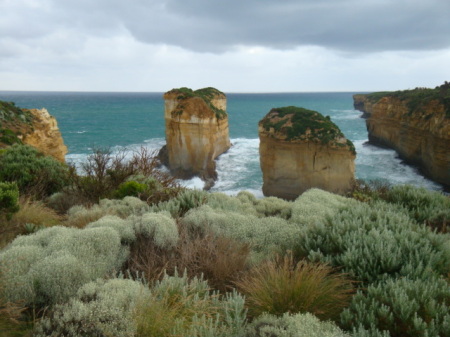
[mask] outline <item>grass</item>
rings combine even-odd
[[[265,262],[255,268],[236,282],[236,286],[246,297],[246,304],[252,317],[256,317],[264,313],[279,315],[287,312],[292,313],[311,313],[322,319],[336,319],[340,313],[348,304],[353,292],[352,282],[343,275],[335,273],[332,268],[322,264],[313,264],[303,261],[295,263],[291,255]]]

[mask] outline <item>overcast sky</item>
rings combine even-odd
[[[150,91],[165,92],[174,87],[186,86],[196,89],[209,85],[226,92],[370,91],[404,89],[418,87],[434,87],[450,79],[450,0],[0,0],[0,90],[129,91]]]

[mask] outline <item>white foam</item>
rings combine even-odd
[[[333,114],[331,117],[332,120],[352,120],[359,119],[361,115],[361,112],[351,109],[340,109],[342,110],[336,109],[329,110],[333,112]]]

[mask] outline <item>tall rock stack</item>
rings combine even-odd
[[[318,188],[335,193],[344,194],[351,189],[354,179],[355,166],[354,162],[356,155],[354,147],[351,141],[347,140],[339,129],[328,117],[324,117],[320,113],[302,108],[290,106],[281,108],[274,108],[259,122],[260,154],[260,162],[263,175],[263,192],[265,196],[274,196],[290,200],[295,199],[305,191],[311,188]]]
[[[445,186],[450,189],[450,83],[446,83],[434,89],[418,88],[411,90],[392,92],[382,92],[363,95],[354,95],[354,107],[363,112],[366,120],[369,142],[378,145],[386,146],[396,150],[402,159],[419,167],[424,175]]]
[[[162,152],[163,161],[175,176],[186,179],[197,176],[210,183],[218,178],[215,168],[215,159],[221,154],[227,151],[231,146],[229,138],[228,119],[226,111],[226,95],[215,88],[205,88],[194,91],[188,88],[178,88],[164,94],[165,104],[166,148]]]

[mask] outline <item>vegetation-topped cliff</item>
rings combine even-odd
[[[15,106],[15,103],[9,102],[0,101],[0,148],[15,144],[23,144],[19,137],[24,134],[31,131],[32,127],[33,116],[29,110],[21,109]]]
[[[408,107],[410,116],[415,117],[426,117],[431,118],[433,112],[430,112],[427,108],[432,102],[443,106],[444,115],[446,119],[450,119],[450,83],[446,81],[445,83],[432,89],[430,88],[416,88],[411,90],[376,92],[365,95],[363,95],[370,103],[374,104],[384,97],[389,97],[398,99]]]
[[[50,115],[46,109],[23,109],[16,107],[14,103],[8,102],[0,101],[0,148],[8,147],[14,144],[27,144],[32,146],[47,155],[51,155],[63,163],[67,152],[67,147],[65,146],[56,122],[55,118]]]
[[[434,89],[418,88],[412,90],[389,92],[380,92],[364,95],[354,95],[354,107],[364,113],[363,117],[367,117],[366,123],[368,132],[369,142],[395,149],[404,160],[420,167],[423,174],[444,185],[450,186],[450,83],[446,82]]]
[[[273,108],[260,122],[260,126],[272,137],[277,139],[296,142],[300,141],[312,141],[316,143],[320,143],[330,145],[336,147],[343,147],[348,146],[354,154],[355,150],[353,143],[345,138],[338,126],[331,121],[329,116],[325,117],[317,111],[309,110],[304,108],[292,106],[287,107]]]
[[[227,115],[226,110],[219,107],[214,104],[214,99],[225,99],[226,95],[222,92],[215,88],[211,87],[204,88],[196,90],[195,91],[189,88],[185,87],[180,87],[182,88],[173,89],[168,92],[164,96],[165,98],[171,96],[176,95],[176,98],[179,102],[177,108],[172,111],[172,114],[179,114],[183,113],[185,105],[185,100],[195,97],[201,98],[209,107],[215,114],[217,119],[224,119]]]

